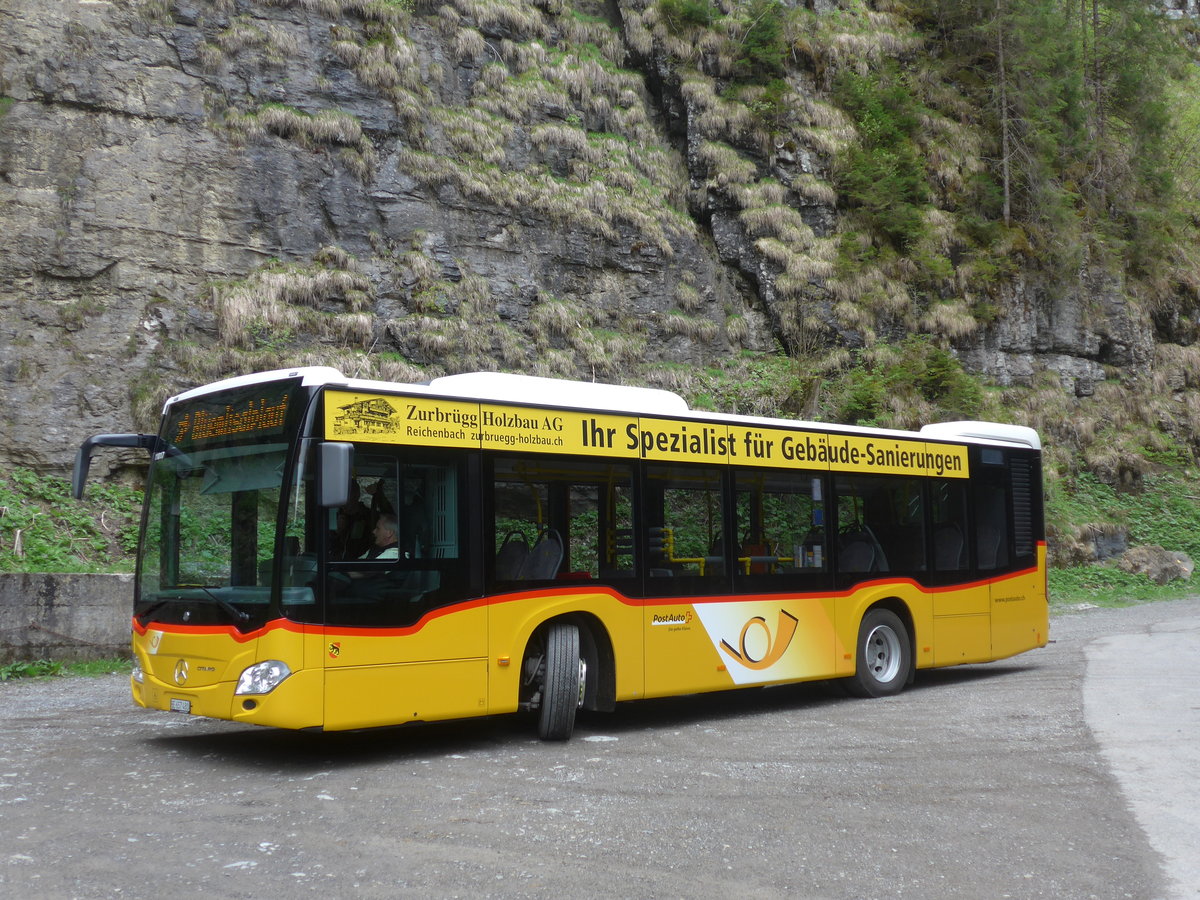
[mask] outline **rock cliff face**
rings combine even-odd
[[[618,378],[629,357],[698,362],[731,351],[724,324],[737,315],[732,344],[769,348],[771,333],[750,289],[719,262],[705,233],[686,215],[686,174],[655,123],[654,101],[633,77],[601,94],[599,64],[572,90],[565,67],[535,41],[553,39],[551,17],[531,8],[530,22],[444,23],[454,8],[422,18],[403,16],[384,3],[159,3],[8,0],[0,12],[0,220],[8,237],[0,265],[4,392],[0,462],[61,468],[76,440],[89,432],[129,428],[132,403],[150,382],[148,408],[181,382],[220,375],[221,364],[253,368],[254,361],[227,355],[276,341],[292,360],[317,348],[389,350],[435,370],[473,365],[536,368],[532,350],[550,350],[552,372]],[[326,271],[352,272],[362,298],[336,288],[310,301],[326,307],[318,336],[309,322],[281,330],[273,319],[226,315],[221,290],[271,265],[311,263],[325,247],[337,264],[278,273],[303,287]],[[448,324],[470,302],[476,341],[469,354]],[[588,146],[583,125],[622,127],[606,145]],[[497,88],[479,105],[482,65],[492,61]],[[180,366],[179,346],[216,365]],[[528,83],[505,93],[509,73],[520,68]],[[222,334],[230,317],[257,334]],[[520,46],[507,39],[519,27],[527,31]],[[469,277],[472,296],[454,295]],[[584,155],[588,173],[570,170]],[[563,68],[557,81],[539,69]],[[374,314],[366,328],[353,315]]]
[[[0,0],[0,386],[0,464],[62,470],[87,433],[150,428],[157,405],[172,390],[239,371],[320,360],[357,374],[408,379],[473,368],[501,368],[614,381],[636,379],[671,386],[679,366],[707,366],[749,350],[796,349],[814,333],[852,345],[866,338],[838,310],[822,245],[836,229],[835,193],[828,187],[829,152],[818,140],[764,147],[728,121],[729,143],[715,147],[711,122],[723,100],[675,73],[653,26],[654,4],[634,0],[568,8],[558,0],[513,4],[467,0],[409,8],[378,0]],[[1153,325],[1123,300],[1119,284],[1081,282],[1057,293],[1017,280],[990,326],[958,333],[954,342],[969,366],[1006,384],[1051,367],[1074,392],[1086,395],[1112,365],[1148,371],[1154,354]],[[767,199],[755,209],[743,198],[756,192]]]
[[[1096,385],[1107,379],[1106,366],[1144,375],[1150,371],[1155,353],[1153,322],[1131,309],[1117,282],[1098,278],[1072,287],[1060,296],[1052,296],[1044,286],[1029,288],[1020,280],[1006,290],[1003,316],[962,351],[963,364],[1002,385],[1028,384],[1040,370],[1058,373],[1064,389],[1079,397],[1092,396]]]

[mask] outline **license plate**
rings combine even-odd
[[[170,710],[173,712],[186,713],[190,713],[191,705],[191,701],[180,699],[170,699]]]

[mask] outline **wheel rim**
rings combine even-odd
[[[864,652],[866,667],[875,681],[882,683],[888,683],[896,677],[900,669],[902,658],[902,649],[899,637],[893,629],[885,625],[878,625],[868,633],[864,647]]]

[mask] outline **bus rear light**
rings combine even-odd
[[[238,680],[235,695],[242,695],[253,694],[258,695],[270,693],[281,683],[292,674],[286,663],[278,660],[267,660],[249,667],[242,672]]]

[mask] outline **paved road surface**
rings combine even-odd
[[[1193,603],[1188,614],[1181,604],[1178,617],[1148,619],[1133,631],[1099,638],[1087,644],[1087,673],[1084,688],[1086,719],[1153,846],[1164,856],[1172,897],[1200,898],[1200,679],[1195,678],[1195,663],[1200,657],[1200,607]],[[1122,624],[1127,628],[1135,624],[1132,610]],[[1140,610],[1137,618],[1155,610]]]
[[[807,686],[629,704],[612,715],[585,719],[567,745],[536,742],[530,724],[514,718],[350,735],[291,734],[142,711],[130,706],[123,677],[0,683],[0,897],[556,897],[1065,898],[1195,898],[1197,694],[1192,670],[1200,637],[1200,599],[1114,611],[1092,610],[1054,619],[1051,647],[1000,663],[923,674],[910,692],[884,701],[853,701]]]

